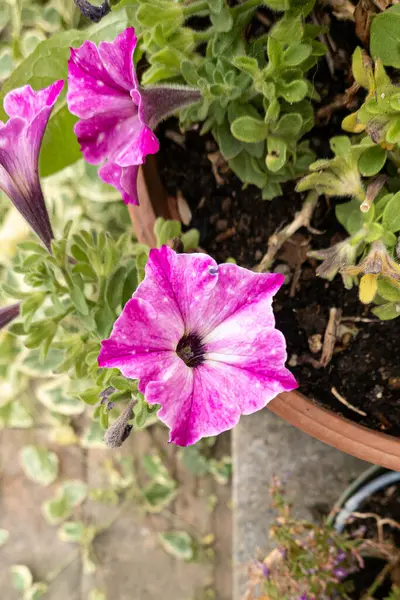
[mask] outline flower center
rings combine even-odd
[[[178,343],[176,350],[177,355],[184,361],[186,365],[192,368],[196,367],[204,362],[204,348],[200,336],[196,333],[191,333],[183,336]]]

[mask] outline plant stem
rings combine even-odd
[[[8,0],[8,4],[10,5],[11,9],[12,34],[13,44],[13,56],[14,60],[22,59],[22,55],[20,47],[21,27],[21,8],[18,0]]]
[[[203,31],[194,31],[194,36],[196,43],[206,42],[207,41],[211,38],[214,33],[215,32],[214,27],[209,27],[209,28]]]
[[[296,215],[292,222],[290,223],[280,231],[270,237],[268,241],[268,250],[261,261],[256,267],[255,270],[259,272],[265,272],[271,267],[278,251],[287,240],[291,237],[302,227],[309,227],[311,218],[318,201],[318,194],[313,189],[308,195],[301,210]]]
[[[208,12],[209,10],[209,6],[207,1],[205,0],[198,0],[182,7],[183,14],[185,18],[187,18],[193,15],[204,12]]]
[[[378,575],[372,584],[368,589],[366,593],[362,596],[361,600],[370,600],[373,596],[373,595],[381,585],[384,581],[394,566],[392,563],[387,563]]]
[[[75,559],[79,557],[80,551],[79,547],[74,550],[62,564],[57,567],[46,576],[45,581],[48,584],[52,583]]]

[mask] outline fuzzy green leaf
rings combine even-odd
[[[374,145],[374,146],[367,148],[361,155],[358,162],[358,166],[360,171],[363,176],[371,176],[375,175],[380,172],[384,165],[386,161],[387,153],[382,147],[378,145]]]
[[[400,316],[400,303],[389,302],[378,307],[373,308],[372,311],[376,316],[382,320],[391,320]]]
[[[242,142],[251,143],[259,142],[265,140],[267,136],[267,129],[265,123],[260,119],[249,116],[243,116],[234,121],[231,126],[231,131],[234,137]]]
[[[371,24],[370,41],[370,48],[373,58],[381,60],[384,65],[392,66],[398,68],[400,67],[400,5],[395,5],[374,17]]]
[[[400,191],[393,196],[387,204],[384,210],[383,214],[383,218],[382,222],[383,226],[391,232],[395,232],[400,231]]]

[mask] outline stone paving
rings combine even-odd
[[[94,549],[99,566],[94,575],[83,574],[80,559],[75,559],[59,575],[49,587],[45,600],[86,600],[92,587],[108,589],[107,600],[203,600],[206,587],[213,589],[218,600],[231,600],[231,537],[230,488],[217,485],[211,478],[198,478],[188,472],[177,458],[176,449],[166,444],[166,431],[156,427],[136,434],[124,445],[124,453],[140,456],[157,449],[164,451],[167,465],[172,476],[180,482],[179,493],[164,515],[146,515],[134,501],[116,521],[112,527],[97,538]],[[4,430],[0,432],[0,527],[9,530],[10,538],[0,550],[0,600],[20,600],[21,594],[12,589],[9,570],[10,564],[25,564],[31,569],[37,581],[46,579],[49,574],[67,561],[74,549],[73,545],[60,541],[56,534],[57,527],[50,527],[39,512],[42,502],[52,496],[58,483],[64,479],[76,478],[86,481],[90,487],[102,486],[102,464],[109,451],[96,449],[85,450],[78,446],[62,447],[48,443],[48,432],[44,427],[30,430]],[[162,549],[158,540],[158,531],[182,529],[204,535],[213,531],[216,535],[215,560],[187,563],[177,560]],[[27,479],[19,466],[18,455],[21,447],[27,444],[44,444],[56,452],[60,460],[60,477],[56,483],[46,488]],[[115,508],[88,499],[80,508],[77,516],[87,522],[109,521]],[[211,494],[218,495],[218,503],[214,511],[209,511],[208,502]]]

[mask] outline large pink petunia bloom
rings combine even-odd
[[[180,86],[158,86],[143,88],[138,83],[133,62],[133,55],[137,41],[134,29],[130,26],[112,42],[100,42],[98,48],[92,41],[87,41],[78,49],[71,48],[71,55],[68,68],[68,86],[67,101],[70,112],[82,119],[76,125],[74,130],[78,138],[85,159],[92,164],[104,163],[99,170],[99,175],[103,181],[115,187],[120,192],[125,203],[138,204],[136,184],[139,165],[143,164],[147,155],[158,153],[159,143],[152,129],[164,118],[184,106],[199,100],[200,94],[198,90]]]
[[[38,169],[38,162],[40,149],[45,129],[53,107],[65,83],[61,80],[40,91],[34,91],[31,86],[27,85],[9,92],[4,99],[4,109],[10,118],[6,123],[0,122],[0,188],[8,195],[12,202],[50,251],[53,234],[40,183]]]
[[[160,404],[159,417],[170,429],[170,441],[181,446],[193,444],[202,437],[215,435],[236,425],[241,414],[250,414],[261,409],[280,392],[294,389],[297,385],[293,375],[285,368],[286,352],[284,335],[276,329],[272,308],[272,298],[284,281],[281,274],[258,274],[232,264],[219,265],[210,257],[204,254],[177,254],[167,246],[151,250],[146,269],[146,276],[114,325],[110,338],[103,342],[98,362],[101,367],[117,367],[125,377],[139,379],[139,388],[149,404]]]

